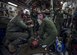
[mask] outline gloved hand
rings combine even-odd
[[[47,45],[41,45],[42,48],[46,50],[48,50]]]
[[[42,48],[46,48],[48,46],[46,45],[42,45]]]

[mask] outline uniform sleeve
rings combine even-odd
[[[44,30],[45,23],[43,22],[40,26],[39,30],[39,34],[41,39],[44,40],[44,37],[43,37],[45,33],[45,28]]]
[[[45,30],[45,33],[47,33],[47,37],[44,41],[43,44],[47,45],[51,45],[56,39],[56,37],[58,34],[58,32],[55,25],[52,20],[47,19],[43,22],[45,23],[45,28],[44,26]]]
[[[21,28],[26,29],[27,27],[27,25],[22,21],[24,20],[20,19],[20,17],[16,17],[15,22],[14,23]]]

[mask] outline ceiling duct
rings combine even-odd
[[[28,6],[29,4],[32,0],[27,0],[26,3]]]

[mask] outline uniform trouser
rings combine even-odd
[[[6,45],[10,44],[14,44],[15,45],[20,43],[21,42],[26,42],[27,38],[29,38],[28,33],[26,32],[8,32],[7,31],[6,36],[4,40],[4,45],[8,46]]]

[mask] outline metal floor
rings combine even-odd
[[[27,55],[29,54],[26,54],[26,52],[30,52],[28,53],[33,52],[35,52],[33,51],[37,52],[37,49],[33,50],[30,51],[30,50],[23,47],[23,50],[22,48],[20,53],[19,51],[19,54],[16,55]],[[2,50],[3,55],[14,55],[16,54],[10,54],[6,48],[2,46],[1,48],[2,48],[1,52]],[[32,54],[35,55],[42,55],[44,54],[40,53],[38,54]],[[50,55],[57,55],[52,53],[51,53]],[[68,55],[67,51],[65,55]],[[40,52],[43,50],[39,49]],[[44,55],[49,55],[50,54],[46,54]],[[63,55],[62,53],[61,55]],[[0,53],[0,55],[1,55],[1,54]]]

